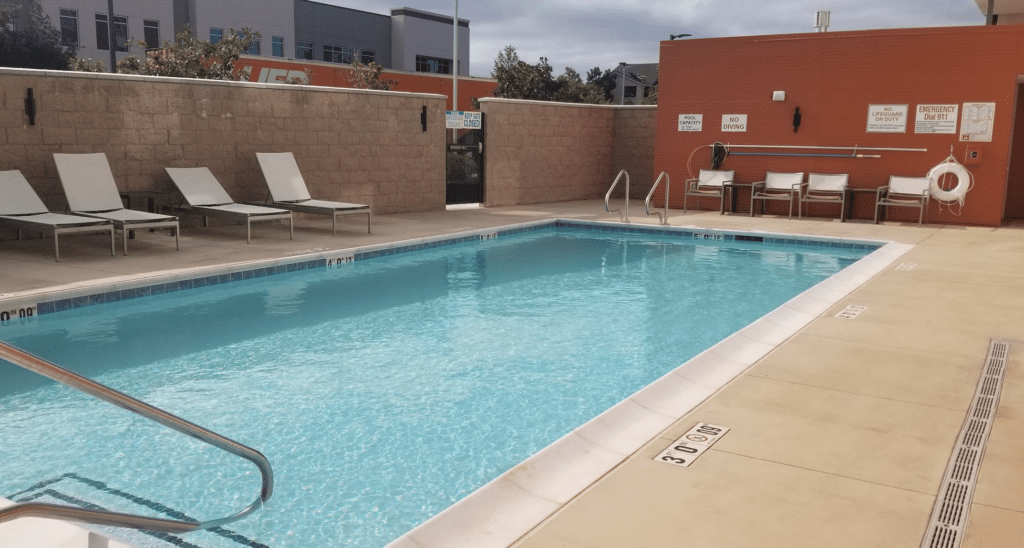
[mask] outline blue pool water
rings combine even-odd
[[[559,228],[274,276],[37,316],[32,321],[0,328],[4,340],[257,449],[269,457],[276,474],[276,492],[265,509],[221,532],[184,535],[185,542],[197,546],[383,546],[666,372],[864,255],[864,250],[701,241],[668,236],[638,236]],[[253,465],[0,361],[0,495],[51,501],[85,501],[113,510],[159,515],[169,507],[200,520],[231,514],[256,499],[260,477]],[[131,541],[144,545],[171,546],[155,537],[136,534]]]

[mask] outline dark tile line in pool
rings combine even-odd
[[[36,315],[64,311],[92,305],[119,301],[226,283],[328,266],[328,259],[321,258],[313,260],[182,280],[51,301],[37,303]],[[551,222],[519,227],[497,229],[494,234],[502,236],[560,227],[586,229],[600,232],[674,236],[686,238],[733,241],[759,242],[769,244],[796,245],[866,250],[878,249],[879,245],[746,235],[634,226],[623,227],[568,220],[558,220]],[[482,240],[480,233],[471,235],[355,253],[352,260],[363,260]]]
[[[562,227],[580,228],[602,232],[611,232],[631,234],[662,235],[678,236],[686,238],[733,241],[741,241],[781,245],[795,245],[815,247],[825,247],[845,249],[868,250],[872,251],[882,247],[879,244],[813,240],[812,239],[782,238],[713,232],[681,230],[669,228],[647,227],[624,227],[604,225],[597,225],[584,222],[565,220],[559,220],[555,226]]]

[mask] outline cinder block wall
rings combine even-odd
[[[32,70],[0,69],[0,170],[20,169],[51,210],[62,211],[66,205],[51,154],[105,152],[120,190],[173,190],[163,167],[209,167],[235,201],[264,200],[267,191],[255,157],[256,152],[293,152],[314,198],[370,204],[375,213],[396,213],[444,209],[445,203],[445,96],[429,94],[391,93],[332,88]],[[37,112],[34,125],[30,125],[24,106],[27,88],[33,89]],[[423,131],[419,117],[424,106],[427,110],[427,132]]]
[[[603,197],[619,170],[627,169],[632,180],[641,182],[631,194],[643,196],[650,186],[654,154],[653,146],[657,107],[624,107],[480,98],[481,111],[485,113],[485,205],[492,206],[552,202]]]

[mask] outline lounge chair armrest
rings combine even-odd
[[[890,185],[886,185],[884,186],[878,187],[876,191],[876,201],[881,199],[882,196],[888,194],[889,186]]]

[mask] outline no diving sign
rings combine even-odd
[[[666,449],[656,456],[653,460],[664,462],[678,466],[687,467],[731,429],[727,427],[714,425],[706,423],[698,423]]]

